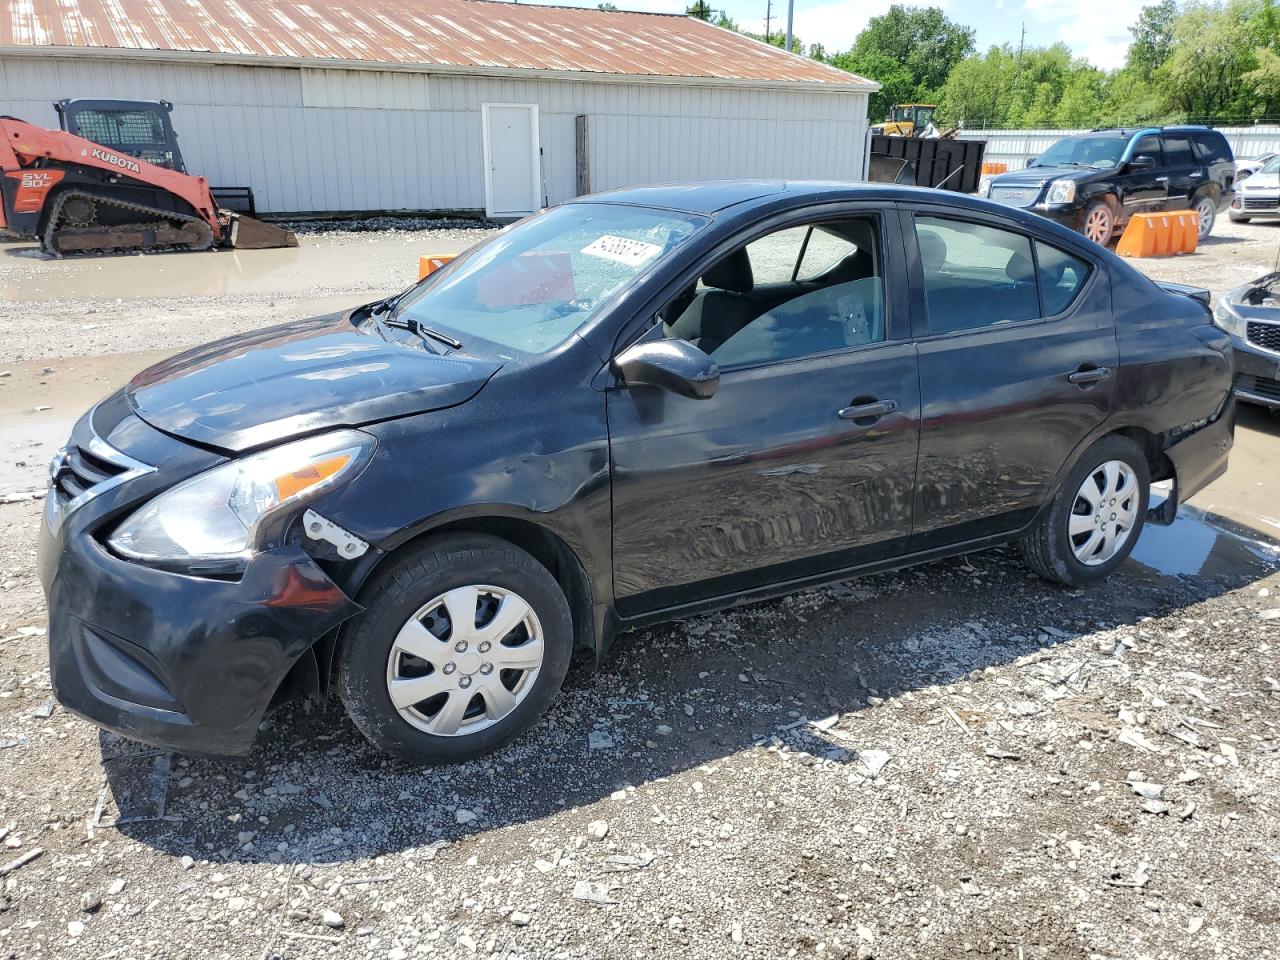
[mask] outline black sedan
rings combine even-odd
[[[628,189],[560,205],[502,232],[406,292],[388,300],[207,345],[153,367],[85,415],[55,462],[40,548],[54,691],[67,707],[130,738],[216,755],[247,752],[268,704],[286,693],[337,689],[355,723],[378,747],[409,761],[446,761],[488,752],[528,728],[556,696],[576,647],[601,655],[617,630],[1015,540],[1046,580],[1081,588],[1124,562],[1146,522],[1171,522],[1177,505],[1225,471],[1234,427],[1229,338],[1212,323],[1206,291],[1162,289],[1103,248],[1033,214],[954,194],[885,186],[773,182],[721,182]],[[1174,494],[1149,510],[1149,487],[1154,479],[1174,480]]]

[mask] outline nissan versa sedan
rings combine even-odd
[[[490,751],[526,730],[556,697],[576,647],[601,656],[618,630],[1012,541],[1045,580],[1084,588],[1124,562],[1146,522],[1171,523],[1177,505],[1225,471],[1234,429],[1229,336],[1213,324],[1206,291],[1162,288],[1081,235],[1027,212],[956,194],[883,185],[737,181],[635,188],[583,198],[545,211],[502,232],[405,292],[375,304],[215,342],[152,367],[83,416],[53,466],[38,562],[49,605],[52,686],[63,705],[110,730],[171,748],[224,755],[244,754],[274,699],[336,689],[355,725],[380,749],[411,762],[451,761]],[[1172,480],[1172,495],[1150,504],[1152,481]]]

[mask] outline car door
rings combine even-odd
[[[904,234],[913,257],[913,308],[921,379],[921,436],[912,550],[921,550],[1003,534],[1025,526],[1050,493],[1054,479],[1077,445],[1108,416],[1118,358],[1106,272],[1078,249],[1044,242],[1008,222],[977,214],[960,217],[922,206],[905,213]]]
[[[1168,195],[1168,179],[1159,135],[1149,134],[1137,139],[1125,160],[1120,174],[1116,179],[1117,190],[1124,209],[1124,218],[1136,213],[1164,210]],[[1149,168],[1143,169],[1133,163],[1136,157],[1150,157],[1153,162]]]
[[[1165,165],[1164,174],[1167,178],[1167,196],[1165,210],[1182,210],[1191,207],[1191,199],[1205,182],[1205,167],[1196,162],[1189,136],[1185,134],[1165,134],[1161,136]]]
[[[632,616],[768,587],[899,554],[910,539],[918,429],[919,388],[914,348],[911,342],[898,221],[874,207],[858,206],[819,221],[784,224],[745,247],[735,242],[695,268],[702,280],[692,301],[675,291],[643,339],[682,338],[708,352],[720,365],[719,389],[708,399],[690,399],[662,389],[616,382],[607,391],[612,476],[615,595],[620,613]]]

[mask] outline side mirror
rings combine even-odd
[[[1127,169],[1131,171],[1140,171],[1153,169],[1156,166],[1154,158],[1149,155],[1137,155],[1132,158],[1127,165]]]
[[[721,375],[717,363],[707,354],[686,341],[677,339],[664,339],[633,344],[615,359],[614,368],[628,386],[643,385],[661,388],[691,399],[707,399],[715,394]]]
[[[1026,168],[1030,168],[1034,166],[1037,159],[1036,155],[1031,157],[1027,158],[1026,163]]]

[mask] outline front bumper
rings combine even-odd
[[[1280,217],[1280,193],[1275,192],[1267,193],[1251,192],[1246,190],[1236,191],[1229,208],[1230,215],[1234,217]]]
[[[162,481],[153,475],[113,487],[66,511],[67,500],[55,488],[49,491],[38,551],[39,573],[48,603],[51,680],[55,696],[67,709],[119,734],[168,748],[218,755],[244,754],[251,748],[259,722],[286,673],[313,642],[361,610],[299,546],[284,546],[255,556],[238,579],[215,579],[165,571],[127,561],[111,553],[101,540],[116,519],[151,495]],[[88,416],[77,427],[77,435],[87,430]]]
[[[1233,335],[1234,361],[1235,368],[1234,395],[1240,400],[1280,410],[1280,354],[1263,349]]]

